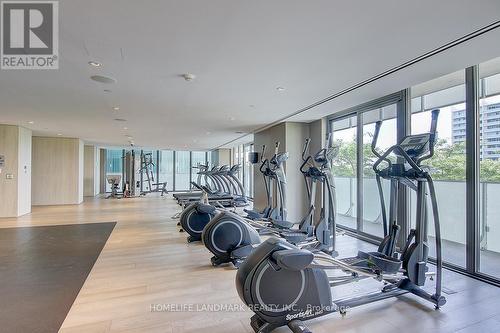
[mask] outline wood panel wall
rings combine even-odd
[[[32,170],[32,205],[39,205],[80,204],[83,200],[83,143],[80,139],[68,138],[33,137]]]
[[[29,213],[31,209],[31,131],[23,127],[8,125],[0,125],[0,155],[4,155],[5,159],[5,164],[0,175],[0,217],[15,217]]]
[[[0,155],[4,155],[5,164],[0,175],[0,192],[1,196],[0,203],[0,217],[12,217],[17,216],[18,186],[17,182],[18,166],[18,135],[19,131],[17,126],[1,125],[0,128]],[[6,178],[8,174],[13,175],[13,179],[8,179]]]

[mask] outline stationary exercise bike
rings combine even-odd
[[[371,149],[378,159],[373,166],[377,179],[381,201],[385,236],[377,251],[371,252],[359,251],[356,257],[340,259],[298,248],[278,238],[270,238],[256,248],[239,268],[236,279],[236,287],[241,300],[251,308],[255,313],[251,320],[251,325],[255,332],[265,333],[286,325],[295,333],[311,332],[302,321],[325,315],[337,311],[344,315],[349,308],[411,293],[429,302],[438,308],[446,303],[445,297],[441,295],[442,271],[441,239],[438,209],[433,181],[429,170],[420,163],[433,156],[436,139],[436,129],[439,110],[433,110],[431,128],[429,133],[406,136],[397,144],[380,155],[375,149],[382,122],[377,122]],[[410,225],[410,221],[398,221],[396,212],[398,192],[405,186],[417,192],[415,228],[410,230],[402,247],[396,248],[400,224]],[[331,287],[353,282],[371,277],[383,284],[381,290],[350,298],[333,300]],[[434,223],[436,258],[436,273],[428,272],[428,239],[427,196],[431,201]],[[391,180],[390,221],[386,218],[381,179]],[[435,277],[435,289],[432,294],[422,288],[428,276]],[[329,277],[325,271],[334,270],[340,274]],[[396,163],[388,158],[392,152],[396,157]]]

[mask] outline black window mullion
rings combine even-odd
[[[479,120],[480,116],[479,97],[479,83],[478,66],[473,66],[466,69],[465,73],[466,105],[466,272],[473,274],[479,270],[480,263],[479,242],[479,179],[480,139]]]

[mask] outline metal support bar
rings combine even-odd
[[[193,157],[192,159],[193,153],[191,150],[189,153],[189,180],[188,191],[191,190],[192,176],[193,167],[192,163]]]
[[[172,162],[173,160],[173,170],[172,168],[173,176],[172,187],[173,191],[174,191],[178,190],[176,188],[176,151],[172,151],[173,157]]]
[[[357,192],[357,209],[356,213],[357,227],[358,232],[363,232],[363,177],[364,175],[363,164],[363,116],[362,112],[357,114],[356,138],[357,160],[356,164]]]
[[[160,170],[159,166],[160,156],[160,152],[158,149],[156,152],[156,165],[155,163],[156,169],[156,179],[155,183],[159,184],[160,182]],[[159,186],[158,184],[157,187]]]
[[[480,134],[479,125],[480,118],[479,95],[479,83],[478,66],[473,66],[465,69],[466,108],[466,270],[470,273],[474,273],[478,271],[480,258],[479,253],[479,198],[479,171],[480,149]]]
[[[404,246],[406,239],[406,235],[408,235],[411,227],[410,224],[410,189],[402,184],[399,184],[399,198],[398,196],[397,218],[400,223],[398,223],[400,228],[399,237],[397,241],[397,246],[400,247]],[[411,133],[411,89],[408,88],[401,91],[401,98],[397,105],[397,142],[400,142],[403,138]]]
[[[124,157],[126,152],[125,149],[122,149],[122,155],[121,159],[122,167],[122,173],[121,186],[120,191],[124,188],[125,180],[125,161]]]

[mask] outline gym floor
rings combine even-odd
[[[117,222],[67,315],[62,308],[57,314],[41,305],[40,310],[48,318],[52,316],[66,316],[60,331],[65,333],[84,332],[172,332],[180,333],[199,332],[252,332],[249,323],[251,311],[209,311],[203,304],[214,306],[221,305],[236,309],[241,303],[234,286],[235,271],[231,266],[215,268],[210,265],[210,255],[202,244],[186,244],[186,235],[178,232],[176,221],[170,218],[180,210],[171,197],[150,196],[143,198],[108,200],[97,198],[87,199],[82,205],[34,207],[33,213],[19,218],[2,219],[1,228],[8,228]],[[448,304],[436,312],[428,303],[411,296],[391,299],[350,310],[345,318],[335,314],[308,322],[314,332],[475,332],[500,332],[500,289],[446,270],[444,280]],[[365,248],[369,245],[347,236],[339,236],[338,249],[342,256],[354,254],[358,248]],[[352,285],[352,290],[344,288],[341,296],[362,291],[363,285]],[[58,251],[68,251],[79,243],[67,242]],[[0,302],[27,302],[30,300],[14,300],[1,297]],[[0,304],[0,309],[5,309],[6,304]],[[189,306],[196,311],[187,311]],[[277,332],[288,332],[284,329]]]

